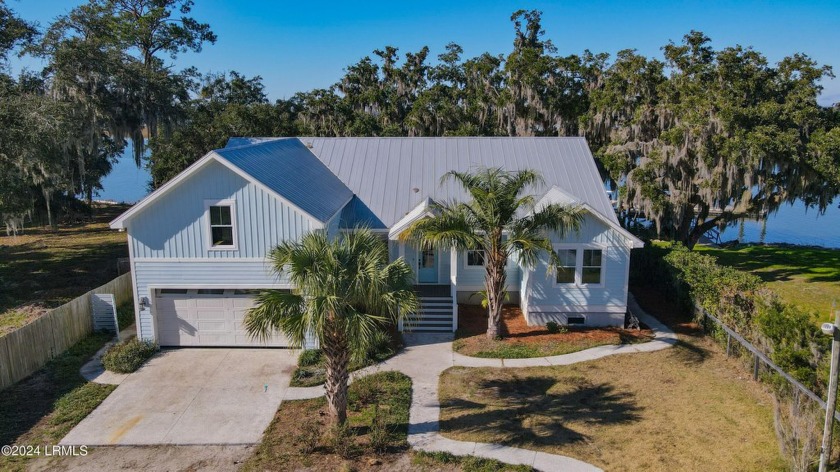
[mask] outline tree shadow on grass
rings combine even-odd
[[[669,355],[673,357],[686,366],[692,366],[702,364],[711,355],[709,350],[692,343],[681,340],[677,340],[673,349],[670,350]]]
[[[13,444],[35,427],[56,408],[56,402],[75,389],[83,386],[88,382],[78,373],[81,366],[101,347],[112,338],[112,334],[93,333],[48,363],[41,369],[30,376],[4,389],[0,395],[0,444],[5,445]]]
[[[573,444],[590,439],[582,429],[597,425],[615,425],[638,421],[641,409],[632,393],[617,390],[614,386],[607,383],[590,383],[584,377],[563,379],[560,391],[551,391],[558,383],[557,379],[545,376],[536,377],[484,380],[479,382],[477,398],[465,399],[451,399],[443,402],[442,407],[453,412],[456,416],[441,421],[441,431],[454,433],[469,434],[480,440],[496,442],[508,445],[532,445],[536,446]]]

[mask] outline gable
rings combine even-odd
[[[302,142],[295,138],[283,138],[270,141],[227,147],[215,152],[221,157],[321,222],[327,222],[348,204],[353,195],[352,191],[315,156]]]
[[[132,253],[135,258],[222,258],[227,257],[250,258],[264,258],[267,250],[284,240],[295,240],[313,229],[312,219],[260,186],[239,175],[220,162],[211,159],[168,191],[149,203],[127,222],[132,246]],[[208,201],[233,200],[237,248],[233,250],[210,249],[209,241],[209,224],[206,213]]]

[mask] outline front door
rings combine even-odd
[[[433,284],[438,282],[437,259],[437,254],[436,250],[430,247],[426,247],[418,252],[418,283],[431,283]]]

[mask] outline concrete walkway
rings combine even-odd
[[[108,371],[104,368],[101,359],[105,352],[111,347],[119,341],[127,341],[136,336],[136,331],[133,324],[119,333],[119,338],[115,338],[107,343],[95,353],[91,359],[81,367],[80,374],[88,381],[103,384],[119,385],[127,378],[129,374],[121,374]]]
[[[405,333],[406,348],[389,360],[353,373],[351,379],[381,371],[399,371],[412,378],[412,398],[408,431],[408,442],[413,448],[429,452],[446,452],[456,455],[469,455],[498,460],[506,463],[527,465],[541,471],[561,471],[570,472],[601,471],[597,467],[582,461],[565,456],[494,444],[459,441],[443,437],[439,431],[440,405],[438,397],[438,384],[441,373],[451,366],[484,367],[525,367],[565,365],[597,359],[612,355],[656,351],[670,347],[677,342],[677,337],[667,326],[643,312],[631,295],[628,304],[641,321],[654,331],[655,340],[641,344],[597,347],[565,355],[524,359],[486,359],[463,356],[452,351],[453,334]],[[316,398],[325,394],[322,386],[303,388],[288,387],[283,400]]]

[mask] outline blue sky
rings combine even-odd
[[[646,55],[660,57],[660,47],[670,40],[677,41],[691,29],[701,30],[712,38],[716,47],[738,44],[753,46],[774,62],[795,52],[804,52],[821,63],[835,66],[840,75],[840,1],[691,2],[674,0],[658,2],[560,1],[515,2],[501,1],[323,1],[319,2],[196,0],[193,15],[199,20],[209,22],[219,37],[218,42],[198,54],[185,54],[179,57],[176,67],[195,66],[202,71],[236,70],[249,76],[262,75],[270,98],[286,98],[298,91],[329,86],[340,78],[343,68],[387,44],[399,47],[401,52],[417,50],[427,44],[434,58],[450,40],[461,44],[468,58],[488,51],[494,54],[510,52],[513,35],[510,14],[520,8],[543,10],[544,29],[562,54],[579,53],[585,49],[612,53],[625,48],[634,48]],[[45,25],[80,2],[65,0],[7,0],[7,4],[25,18]],[[824,104],[840,102],[840,79],[824,81],[825,89],[820,101]],[[39,66],[31,58],[13,62],[13,68]]]

